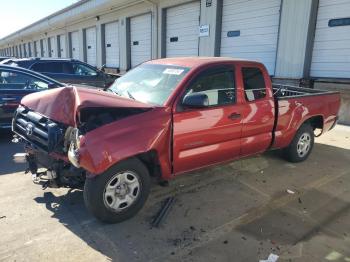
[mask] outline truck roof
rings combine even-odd
[[[170,65],[174,65],[192,68],[210,64],[215,64],[219,62],[245,62],[255,64],[262,64],[260,62],[236,58],[224,57],[178,57],[174,58],[167,58],[152,60],[146,63],[149,64],[159,64]]]

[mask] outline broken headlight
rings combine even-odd
[[[80,167],[79,162],[79,156],[80,142],[81,136],[78,128],[68,127],[65,136],[65,148],[68,152],[68,158],[71,163],[76,167],[78,168]]]

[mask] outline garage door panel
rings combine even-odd
[[[171,35],[166,36],[168,41],[171,37],[176,36],[180,37],[181,35],[181,41],[184,40],[192,40],[192,42],[194,38],[193,35],[193,29],[191,28],[183,28],[183,30],[172,30],[172,31]],[[198,35],[198,31],[197,29],[197,33]]]
[[[273,42],[275,41],[275,34],[272,34],[268,35],[264,35],[254,36],[256,37],[255,41],[251,41],[252,37],[252,36],[244,36],[236,37],[238,38],[234,41],[233,41],[229,38],[223,38],[221,41],[221,45],[222,47],[229,46],[250,46],[255,47],[253,46],[258,46],[256,41],[258,41],[259,46],[262,45],[267,45],[274,49],[275,45]],[[224,34],[227,35],[227,32]]]
[[[80,48],[79,33],[77,32],[72,32],[71,35],[71,45],[72,51],[71,49],[72,54],[72,58],[77,59],[81,58],[80,57]]]
[[[254,46],[254,49],[252,49],[252,46],[245,46],[242,42],[242,45],[238,47],[240,51],[236,53],[264,53],[269,53],[273,54],[274,52],[275,51],[271,51],[272,47],[268,45],[264,45]],[[227,47],[223,46],[223,48],[229,48],[233,47],[230,45],[225,46]]]
[[[321,8],[318,14],[318,19],[322,20],[327,19],[331,16],[336,17],[348,17],[350,12],[350,7],[345,4],[340,4],[338,5],[329,6],[326,8],[322,9],[322,7],[319,8]]]
[[[348,68],[348,63],[344,62],[339,62],[337,63],[333,62],[323,63],[319,63],[315,62],[314,65],[313,69],[321,71],[319,70],[328,71],[326,70],[334,71],[338,70],[340,67],[344,71],[350,72],[350,68]]]
[[[92,28],[90,28],[86,29],[86,55],[87,63],[94,66],[96,65],[96,28],[94,27]]]
[[[259,42],[259,44],[263,44],[273,46],[275,46],[274,40],[276,40],[276,35],[274,34],[265,34],[263,35],[245,35],[238,37],[237,37],[233,42],[231,38],[227,37],[225,37],[222,39],[222,43],[226,41],[226,42],[232,44],[230,45],[235,45],[239,43],[244,43],[247,45],[252,45],[250,44],[257,45],[253,42],[255,41],[248,41],[252,39]],[[227,32],[223,32],[224,34],[224,36],[227,36]]]
[[[227,16],[223,17],[223,22],[232,21],[244,23],[251,21],[255,22],[256,20],[258,24],[259,19],[260,20],[267,19],[273,17],[279,17],[279,8],[275,7],[270,9],[258,10],[254,12],[250,12],[246,14],[240,12],[236,14],[234,14],[230,13],[230,16]],[[253,19],[255,20],[250,20]]]
[[[198,50],[199,38],[198,33],[200,10],[200,3],[199,1],[168,8],[166,14],[166,57],[193,56],[198,56]]]
[[[106,57],[106,66],[109,67],[119,67],[119,54],[120,50],[119,43],[119,30],[118,26],[119,26],[118,22],[112,22],[114,23],[109,23],[105,25],[105,47],[106,53],[105,51]]]
[[[265,0],[263,6],[260,4],[264,1],[258,0],[246,0],[244,1],[235,1],[227,2],[229,1],[224,1],[223,5],[223,9],[227,8],[231,9],[231,14],[236,15],[234,14],[239,14],[242,12],[250,13],[259,12],[270,12],[271,10],[275,10],[276,7],[280,8],[281,1],[279,0]]]
[[[51,57],[57,57],[57,52],[56,41],[56,37],[50,37],[50,49],[51,47],[50,53]]]
[[[60,35],[60,55],[62,58],[66,58],[67,56],[66,41],[66,36],[64,35]]]
[[[343,26],[329,27],[328,24],[329,20],[344,17],[349,17],[350,11],[350,1],[335,0],[331,1],[327,0],[320,0],[317,18],[315,36],[312,56],[311,71],[311,77],[329,77],[350,78],[350,26]]]
[[[227,22],[231,22],[237,25],[238,26],[242,26],[245,28],[251,28],[257,26],[255,25],[263,24],[267,26],[275,26],[279,23],[275,16],[276,15],[270,15],[268,16],[254,17],[253,16],[254,20],[250,19],[249,18],[245,19],[227,18],[226,18],[225,22],[223,19],[223,25],[222,23],[223,28],[227,27]],[[279,16],[279,14],[275,14],[278,16]]]
[[[344,78],[344,75],[349,75],[350,73],[350,71],[346,71],[340,70],[338,69],[333,71],[328,69],[326,70],[313,70],[313,74],[316,75],[329,75],[327,74],[331,75],[332,78]]]
[[[319,6],[322,7],[329,7],[329,6],[331,7],[335,5],[344,4],[348,3],[350,1],[346,0],[329,0],[327,1],[323,1],[319,3]]]
[[[273,27],[259,27],[248,29],[241,28],[236,26],[237,30],[240,30],[240,37],[234,37],[232,37],[228,39],[231,40],[235,38],[235,40],[239,39],[241,37],[248,36],[250,36],[255,42],[255,39],[259,39],[260,37],[264,37],[271,34],[276,41],[276,36],[278,33],[278,25],[277,25]],[[232,30],[223,30],[222,32],[227,34],[228,31],[234,31],[234,29]]]
[[[254,60],[262,62],[267,68],[270,74],[273,75],[275,70],[275,65],[280,14],[281,0],[270,0],[266,1],[254,0],[223,0],[223,15],[222,20],[221,43],[220,56],[234,57]],[[229,31],[240,31],[238,36],[231,37],[227,36]]]
[[[178,21],[188,20],[193,20],[193,17],[190,17],[194,14],[197,13],[198,13],[198,7],[199,3],[195,2],[195,3],[186,4],[176,7],[170,7],[167,12],[167,18],[173,18],[177,20]],[[191,15],[191,16],[189,16],[187,15]]]
[[[345,40],[343,41],[329,41],[315,42],[314,45],[314,49],[317,49],[318,51],[327,50],[334,50],[338,52],[339,53],[338,49],[342,49],[346,52],[348,50],[344,50],[349,48],[349,41],[345,41]],[[313,56],[317,56],[319,52],[315,52]]]
[[[131,57],[131,67],[134,67],[143,62],[150,60],[152,56],[151,50],[152,24],[152,19],[151,14],[140,15],[140,16],[133,17],[130,19],[130,23]]]
[[[48,40],[47,39],[43,39],[43,53],[44,51],[43,57],[48,57]]]

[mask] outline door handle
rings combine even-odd
[[[241,118],[241,114],[237,113],[233,113],[229,115],[228,118],[232,120],[238,119]]]

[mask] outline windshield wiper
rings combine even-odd
[[[107,92],[110,92],[116,95],[120,96],[122,95],[118,92],[110,88],[106,89]]]
[[[130,98],[134,100],[136,100],[129,91],[126,91],[129,97]]]

